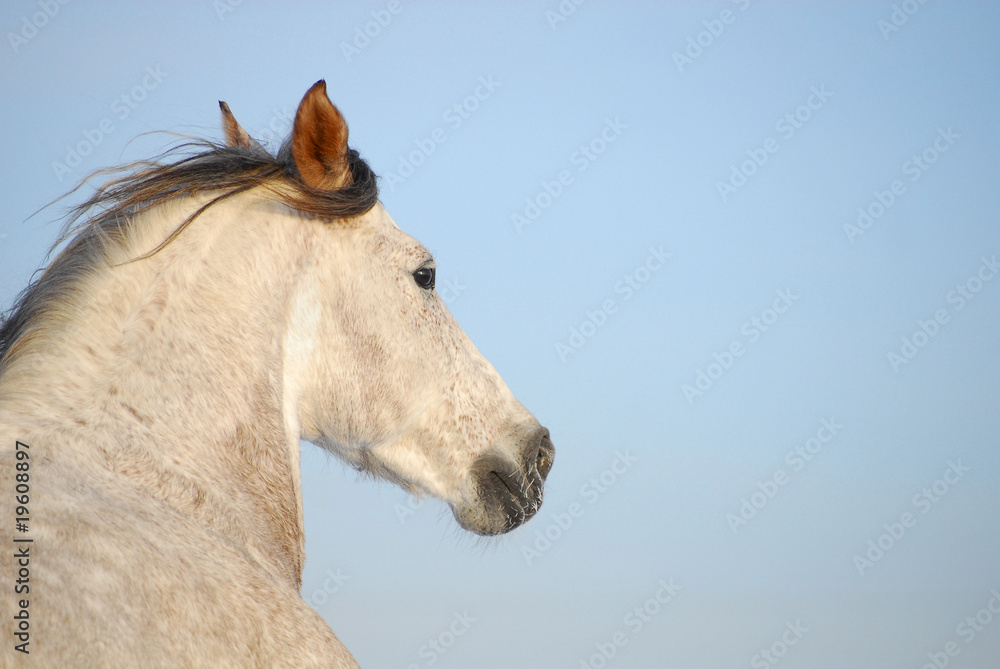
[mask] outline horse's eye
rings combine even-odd
[[[436,272],[434,267],[424,267],[416,270],[413,274],[414,279],[420,288],[427,290],[432,290],[435,285],[435,280]]]

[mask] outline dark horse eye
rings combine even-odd
[[[416,270],[413,274],[413,276],[417,284],[422,288],[426,290],[432,290],[435,285],[435,280],[436,272],[434,267],[424,267]]]

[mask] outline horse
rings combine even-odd
[[[18,297],[0,329],[0,517],[13,538],[0,563],[2,574],[3,666],[86,667],[358,667],[352,656],[300,593],[304,550],[299,440],[314,442],[357,470],[447,503],[460,527],[486,537],[511,531],[537,513],[555,452],[549,433],[518,400],[456,322],[435,290],[436,264],[427,249],[399,228],[379,201],[376,176],[348,141],[348,127],[321,80],[308,90],[298,107],[290,135],[274,155],[250,136],[221,101],[225,143],[192,138],[155,158],[127,164],[68,215],[61,251]]]

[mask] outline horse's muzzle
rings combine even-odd
[[[495,449],[477,459],[473,465],[471,473],[475,491],[473,500],[462,506],[453,506],[453,514],[463,528],[481,535],[495,535],[507,532],[521,525],[535,514],[542,503],[544,482],[552,466],[555,450],[547,429],[535,423],[530,429],[514,428],[517,447],[513,458]]]

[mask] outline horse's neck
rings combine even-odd
[[[71,308],[65,309],[39,339],[30,343],[0,380],[0,423],[11,424],[45,442],[37,445],[57,457],[98,463],[113,479],[163,502],[224,537],[265,570],[298,588],[304,556],[297,428],[285,414],[281,363],[282,289],[278,279],[269,280],[257,261],[241,256],[240,248],[222,248],[189,229],[156,256],[88,279]],[[220,286],[232,285],[235,272],[247,273],[240,292],[222,293]]]

